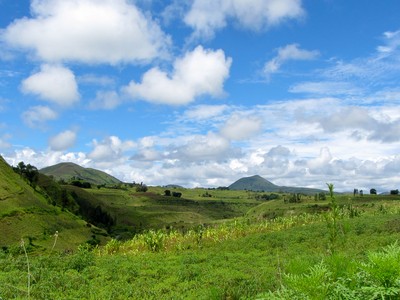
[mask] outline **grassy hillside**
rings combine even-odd
[[[313,194],[321,192],[325,192],[325,191],[318,189],[299,187],[282,186],[278,186],[258,175],[253,175],[255,176],[241,178],[230,185],[229,188],[231,190],[241,190],[258,191],[273,192],[290,193],[294,193]]]
[[[29,239],[31,246],[38,249],[47,248],[51,248],[54,242],[54,235],[58,230],[58,239],[56,244],[56,248],[61,249],[71,249],[75,248],[80,244],[92,238],[92,235],[96,234],[104,241],[104,231],[94,228],[87,228],[86,222],[72,214],[50,204],[51,201],[44,196],[39,187],[35,190],[30,186],[0,157],[0,247],[15,245],[24,237]]]
[[[149,187],[148,192],[136,192],[135,188],[113,189],[114,188],[88,189],[83,191],[74,187],[67,187],[71,190],[75,190],[81,197],[86,199],[94,205],[98,205],[115,219],[114,234],[121,235],[138,232],[149,229],[172,228],[186,230],[201,224],[208,224],[245,215],[249,209],[259,204],[261,201],[256,200],[251,193],[244,191],[225,191],[201,189],[195,189],[175,188],[170,191],[181,193],[182,197],[164,196],[165,188],[159,187]]]
[[[400,299],[400,247],[398,242],[400,226],[398,198],[375,197],[368,199],[360,199],[360,206],[368,210],[353,215],[351,208],[343,206],[338,212],[336,239],[333,247],[330,220],[333,216],[332,211],[320,215],[310,214],[252,222],[246,219],[240,219],[214,227],[199,229],[184,233],[151,231],[124,242],[113,240],[104,247],[91,252],[84,248],[71,255],[59,254],[44,255],[40,257],[30,257],[31,286],[27,286],[26,258],[21,256],[0,253],[0,297],[7,299],[26,298],[27,294],[36,299],[196,299]],[[349,199],[337,199],[340,203]]]
[[[114,177],[102,171],[90,168],[84,168],[76,164],[72,163],[60,163],[58,164],[41,169],[40,172],[49,176],[53,176],[57,180],[64,179],[62,180],[69,181],[72,177],[78,178],[96,185],[101,184],[118,184],[122,182]]]

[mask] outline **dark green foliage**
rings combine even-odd
[[[20,161],[16,167],[13,167],[14,171],[29,182],[30,185],[35,189],[37,185],[39,178],[39,173],[37,168],[36,167],[29,164],[25,166],[25,162]]]
[[[87,221],[99,227],[106,228],[104,229],[110,230],[113,225],[115,225],[115,221],[108,212],[103,209],[100,205],[96,205],[90,201],[85,197],[84,191],[72,191],[71,194],[76,203],[79,205],[79,209],[78,213]],[[88,194],[86,197],[89,197]]]
[[[375,188],[371,188],[370,190],[370,194],[372,195],[376,195],[377,194],[377,190]]]
[[[71,185],[82,188],[87,188],[87,189],[91,188],[91,183],[89,182],[78,180],[74,180],[70,182]]]
[[[256,197],[257,200],[262,200],[266,201],[278,199],[280,198],[280,195],[272,193],[270,194],[260,194],[262,195],[257,194]]]
[[[391,190],[390,193],[392,195],[398,195],[399,194],[399,190],[397,189],[395,190]]]
[[[175,197],[176,197],[180,198],[182,195],[182,193],[178,192],[172,192],[172,196]]]
[[[302,194],[298,193],[293,193],[287,198],[289,199],[285,199],[285,202],[292,203],[299,203],[301,202]]]
[[[147,192],[148,188],[145,184],[142,183],[136,187],[136,192]]]
[[[165,190],[164,193],[164,195],[169,197],[170,195],[171,197],[171,191],[169,190]]]

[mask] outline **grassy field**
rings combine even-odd
[[[354,217],[348,208],[342,208],[338,221],[339,227],[334,254],[330,245],[328,220],[329,212],[318,215],[306,214],[254,222],[244,218],[215,226],[185,233],[173,232],[166,233],[152,231],[125,242],[112,241],[104,247],[97,248],[91,251],[82,246],[72,254],[55,252],[41,255],[29,254],[29,273],[31,281],[27,286],[27,262],[25,256],[14,253],[0,253],[0,296],[4,299],[26,298],[28,294],[33,299],[272,299],[397,299],[400,295],[400,246],[396,244],[399,237],[400,227],[400,207],[391,199],[385,211],[378,204],[367,199],[368,209]],[[160,247],[152,247],[159,242]]]
[[[129,235],[129,232],[135,233],[150,229],[173,228],[183,230],[187,230],[201,224],[210,224],[224,220],[244,216],[250,208],[257,206],[261,203],[254,198],[254,193],[243,191],[228,191],[200,189],[185,189],[181,188],[170,191],[182,193],[182,197],[165,196],[164,192],[167,188],[157,187],[149,187],[148,191],[144,193],[135,191],[135,188],[118,189],[106,188],[97,189],[97,188],[85,190],[97,199],[97,203],[112,215],[116,220],[117,225],[114,230],[122,235]]]

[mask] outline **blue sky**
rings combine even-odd
[[[325,182],[333,182],[339,191],[376,188],[380,193],[400,186],[400,2],[396,0],[374,1],[312,0],[195,0],[191,1],[129,0],[0,0],[0,153],[11,165],[23,160],[40,168],[57,163],[69,161],[103,170],[124,181],[142,181],[150,185],[179,184],[188,187],[202,186],[209,187],[225,186],[242,177],[258,174],[279,185],[326,188]]]

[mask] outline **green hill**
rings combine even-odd
[[[51,201],[39,186],[34,189],[4,161],[0,155],[0,247],[7,247],[11,245],[16,245],[20,242],[21,238],[28,239],[31,246],[38,249],[51,248],[54,242],[54,234],[58,231],[56,249],[74,249],[80,244],[91,239],[94,234],[98,234],[105,235],[105,231],[97,228],[93,226],[90,228],[86,226],[87,222],[67,211],[63,211],[60,207],[54,206],[50,203]]]
[[[294,193],[313,194],[321,192],[326,192],[319,189],[308,188],[302,187],[294,187],[280,186],[276,185],[262,177],[258,175],[254,175],[254,176],[242,178],[231,184],[229,187],[230,190],[243,190],[256,191],[273,192]]]
[[[49,176],[53,176],[57,180],[62,179],[68,181],[73,177],[78,178],[96,185],[103,184],[118,184],[122,182],[114,177],[102,171],[90,168],[84,168],[76,164],[68,162],[69,163],[61,163],[41,169],[40,172],[44,174]]]

